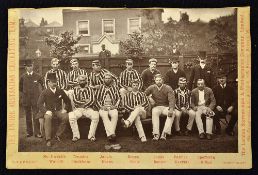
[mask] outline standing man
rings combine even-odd
[[[113,74],[109,71],[103,68],[101,68],[101,65],[99,60],[96,60],[92,61],[92,69],[93,69],[89,76],[89,84],[91,88],[92,86],[93,90],[95,90],[99,89],[100,85],[102,85],[104,82],[104,77],[105,73],[109,73],[112,77],[112,79],[115,80],[111,82],[114,83],[116,85],[118,85],[118,80],[117,76]]]
[[[154,58],[150,58],[152,59],[149,59],[149,68],[145,69],[142,73],[141,76],[143,84],[143,90],[146,90],[150,85],[155,84],[154,77],[156,74],[160,74],[160,71],[156,69],[157,61],[158,60]]]
[[[79,75],[85,75],[86,79],[86,83],[88,84],[88,76],[86,70],[79,68],[79,63],[77,58],[73,58],[72,60],[71,58],[70,64],[71,62],[71,66],[73,70],[68,73],[68,89],[72,89],[77,86],[78,86],[78,80],[77,80]]]
[[[190,90],[194,88],[195,88],[197,84],[197,80],[200,79],[204,79],[205,83],[205,86],[211,88],[213,87],[213,77],[211,68],[207,67],[206,62],[207,62],[207,58],[206,53],[205,51],[200,51],[199,54],[198,59],[199,57],[199,65],[193,67],[193,68],[190,75],[189,84],[189,88]],[[193,86],[194,83],[194,87]]]
[[[22,103],[24,107],[26,117],[27,137],[31,137],[34,133],[35,137],[41,138],[42,137],[42,133],[40,132],[40,128],[39,119],[36,118],[38,110],[37,106],[37,102],[40,95],[42,91],[43,87],[42,77],[38,74],[33,71],[33,64],[32,60],[25,60],[25,64],[24,64],[26,72],[21,76],[19,84],[19,90],[22,96]]]
[[[52,69],[46,72],[45,76],[44,83],[46,89],[48,88],[47,86],[48,82],[47,84],[47,78],[49,73],[55,73],[56,75],[57,82],[57,86],[61,89],[65,90],[67,87],[67,76],[65,72],[66,71],[64,71],[60,69],[59,68],[60,64],[58,59],[57,58],[53,58],[51,61],[51,65]]]
[[[122,100],[126,94],[132,90],[131,85],[131,81],[135,79],[137,79],[139,82],[139,90],[141,90],[143,85],[142,80],[138,72],[134,69],[133,68],[133,60],[131,59],[127,59],[126,62],[126,69],[122,72],[121,73],[119,77],[120,86],[123,87],[120,90],[120,92]]]
[[[104,78],[104,84],[100,85],[100,86],[96,93],[96,104],[99,110],[99,114],[103,121],[106,132],[108,139],[110,142],[114,142],[116,140],[116,136],[115,132],[117,124],[118,116],[118,110],[117,110],[120,103],[120,96],[118,88],[113,83],[113,79],[111,74],[109,73],[105,73]]]
[[[139,91],[139,80],[137,79],[134,80],[132,80],[131,85],[132,91],[127,93],[124,98],[124,103],[125,109],[126,109],[130,112],[130,116],[125,120],[124,121],[123,117],[121,121],[125,128],[127,128],[131,126],[134,121],[135,123],[135,125],[138,132],[139,137],[143,143],[147,141],[143,128],[141,121],[141,119],[145,119],[146,117],[146,111],[149,105],[148,99],[144,93]]]
[[[215,112],[214,121],[215,129],[216,127],[215,133],[217,134],[221,134],[220,117],[222,116],[226,116],[227,114],[231,115],[231,119],[230,120],[227,128],[226,129],[226,133],[229,135],[234,135],[233,129],[237,120],[238,115],[237,114],[237,110],[235,110],[237,102],[236,93],[235,89],[229,85],[227,83],[227,78],[226,73],[222,72],[219,72],[217,77],[219,84],[214,87],[213,90],[216,101],[216,107],[214,111]]]
[[[101,61],[102,65],[104,65],[104,67],[107,65],[106,60],[106,58],[110,58],[111,56],[111,52],[105,48],[105,44],[103,44],[101,45],[102,49],[102,50],[99,54],[99,58]]]
[[[165,84],[163,84],[163,78],[161,74],[157,74],[154,78],[155,78],[155,84],[150,86],[145,90],[145,94],[148,96],[153,96],[151,97],[155,103],[153,108],[152,109],[152,115],[153,135],[153,140],[157,141],[157,140],[161,139],[162,140],[166,140],[166,136],[167,134],[171,135],[171,129],[175,115],[174,112],[175,102],[175,98],[174,93],[171,87]],[[161,135],[160,137],[159,121],[159,118],[162,114],[166,116],[167,116],[164,128]]]
[[[175,93],[175,97],[176,101],[175,106],[175,128],[178,135],[181,135],[182,133],[182,127],[180,130],[180,125],[181,117],[184,117],[189,116],[187,125],[184,134],[188,136],[191,131],[192,127],[195,117],[195,112],[190,108],[191,100],[191,91],[186,88],[186,83],[187,85],[186,78],[184,77],[180,77],[179,80],[178,85],[180,86],[174,91]]]
[[[178,82],[180,77],[186,77],[186,75],[184,71],[180,69],[179,68],[179,60],[178,56],[174,56],[172,59],[172,60],[169,61],[171,65],[172,66],[170,70],[169,69],[165,76],[165,83],[168,85],[174,90],[178,87]]]
[[[61,121],[58,127],[55,138],[59,141],[61,140],[60,136],[62,135],[66,128],[66,126],[68,122],[68,114],[71,110],[71,104],[70,100],[62,88],[61,90],[57,85],[57,80],[56,73],[48,73],[46,78],[47,82],[46,81],[48,89],[43,90],[39,98],[38,103],[37,102],[40,112],[44,115],[45,123],[44,122],[45,126],[44,125],[45,130],[46,144],[48,147],[51,146],[52,121],[53,117],[56,117]],[[63,108],[62,101],[65,103],[65,109]]]
[[[213,139],[212,138],[213,118],[212,117],[214,114],[213,110],[214,110],[216,103],[216,102],[212,89],[209,88],[205,86],[205,81],[204,79],[201,79],[197,80],[197,88],[196,88],[192,90],[191,99],[191,108],[195,111],[196,117],[196,122],[199,133],[200,140],[201,139],[205,139],[205,134],[208,140],[209,140]],[[203,128],[202,115],[205,115],[206,117],[206,135]]]
[[[99,120],[99,114],[98,112],[93,110],[92,107],[95,101],[94,94],[93,90],[87,84],[87,79],[86,75],[80,75],[79,74],[78,79],[79,86],[74,88],[73,91],[72,96],[72,100],[74,104],[74,108],[75,107],[73,111],[69,113],[69,120],[71,128],[73,133],[73,137],[72,141],[76,142],[80,139],[80,135],[77,120],[83,116],[88,118],[92,120],[91,121],[88,138],[91,141],[96,141],[95,134]]]

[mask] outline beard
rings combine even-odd
[[[84,88],[86,85],[86,83],[83,83],[79,84],[81,88]]]

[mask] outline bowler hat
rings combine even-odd
[[[24,66],[29,66],[33,65],[33,63],[32,59],[27,59],[26,61],[25,59]]]
[[[52,81],[57,81],[56,73],[48,73],[47,76],[47,80]]]

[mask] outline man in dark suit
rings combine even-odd
[[[180,77],[185,77],[186,79],[186,75],[184,71],[180,69],[179,68],[179,57],[177,56],[172,56],[174,57],[170,60],[169,61],[171,65],[171,69],[169,69],[165,76],[165,84],[169,85],[173,90],[177,89],[178,87],[178,82]]]
[[[101,47],[102,47],[102,51],[100,51],[99,56],[100,62],[101,60],[101,66],[102,64],[104,68],[105,67],[107,66],[107,62],[106,58],[112,57],[111,56],[111,52],[110,51],[106,49],[105,44],[102,44]]]
[[[200,140],[201,139],[205,139],[205,134],[208,140],[212,139],[213,117],[212,119],[212,117],[214,114],[213,110],[214,110],[216,103],[216,102],[212,89],[205,87],[205,82],[203,79],[199,79],[198,81],[197,79],[197,88],[193,89],[191,95],[191,107],[195,112],[196,110],[196,122],[199,133]],[[205,133],[201,116],[204,115],[206,116],[206,134]]]
[[[141,74],[141,76],[143,83],[143,90],[146,90],[150,85],[155,84],[154,77],[156,74],[160,74],[160,71],[156,69],[157,63],[157,59],[153,58],[152,58],[150,59],[149,60],[149,68],[145,69]]]
[[[234,88],[227,84],[227,80],[226,73],[222,71],[218,73],[217,77],[219,84],[214,87],[213,89],[214,95],[216,99],[216,107],[214,111],[215,113],[214,120],[214,124],[216,128],[215,133],[217,134],[221,134],[221,128],[220,123],[219,121],[221,116],[226,116],[227,114],[231,115],[231,118],[228,126],[226,129],[226,133],[229,135],[234,135],[233,129],[235,124],[237,120],[237,110],[235,110],[237,103],[236,92]]]
[[[42,133],[40,133],[40,130],[39,121],[36,117],[37,111],[38,113],[37,102],[39,97],[42,91],[43,87],[42,77],[38,74],[33,71],[33,63],[31,59],[30,60],[26,60],[24,65],[26,70],[26,72],[21,76],[19,84],[19,90],[21,94],[22,98],[22,103],[24,107],[26,117],[27,137],[31,137],[34,133],[35,137],[41,138],[42,137]]]
[[[211,68],[207,67],[206,63],[207,59],[206,52],[204,51],[200,51],[198,56],[200,63],[199,65],[193,67],[193,68],[190,75],[189,82],[189,88],[190,90],[194,88],[195,88],[197,84],[197,80],[200,79],[204,79],[206,87],[212,88],[213,86],[213,77]],[[194,84],[194,87],[193,86]]]
[[[48,88],[43,91],[42,92],[37,103],[40,111],[44,116],[45,122],[44,124],[46,141],[47,141],[47,146],[51,146],[52,121],[52,117],[57,117],[61,122],[57,129],[56,136],[55,136],[58,141],[61,141],[60,137],[65,130],[68,122],[68,112],[70,112],[72,108],[71,106],[71,102],[69,98],[64,91],[64,90],[57,87],[57,81],[56,74],[54,73],[48,73],[47,78],[47,82]],[[65,103],[65,109],[63,108],[62,101]]]

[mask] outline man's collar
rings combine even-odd
[[[159,91],[160,89],[161,91],[161,87],[162,88],[164,84],[163,83],[160,87],[156,84],[155,84]]]
[[[32,75],[33,74],[33,70],[31,73],[27,72],[27,75]]]

